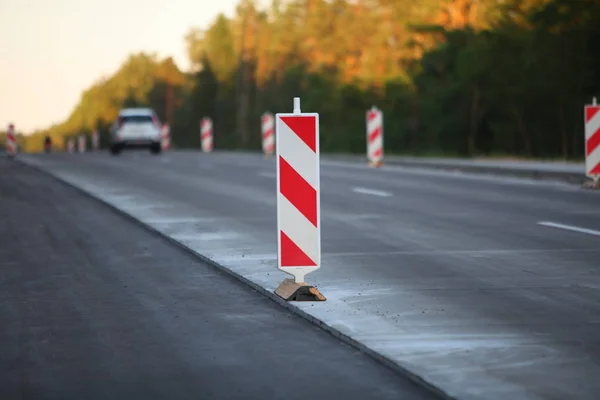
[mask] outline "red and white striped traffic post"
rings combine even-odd
[[[324,301],[325,297],[315,288],[306,284],[304,280],[306,275],[320,268],[321,258],[320,191],[319,128],[319,115],[315,113],[302,113],[300,109],[300,99],[295,97],[293,113],[277,113],[275,117],[275,125],[277,149],[277,185],[278,269],[295,277],[283,281],[274,292],[286,300],[298,301],[313,300]]]
[[[213,148],[213,126],[211,118],[207,117],[203,117],[201,121],[201,147],[203,152],[207,153],[212,152]]]
[[[100,147],[99,133],[96,129],[92,134],[92,146],[94,151],[98,151]]]
[[[600,187],[600,106],[598,106],[596,98],[594,96],[592,105],[587,105],[584,107],[585,121],[585,127],[586,175],[590,178],[592,178],[594,187]]]
[[[368,110],[366,115],[367,141],[367,156],[370,166],[379,167],[383,164],[383,112],[374,106],[369,110]]]
[[[67,142],[67,149],[69,153],[74,153],[75,147],[74,140],[73,138],[69,138]]]
[[[8,126],[6,140],[6,150],[7,154],[11,157],[15,156],[17,152],[17,144],[14,124],[10,123]]]
[[[86,139],[84,135],[79,135],[78,140],[78,147],[79,153],[83,153],[86,152]]]
[[[275,147],[274,121],[274,117],[272,113],[266,111],[261,118],[262,145],[264,156],[269,157],[274,153]]]
[[[171,147],[170,132],[170,128],[169,124],[165,123],[164,123],[161,128],[161,149],[164,151],[169,150]]]

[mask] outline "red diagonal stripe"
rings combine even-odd
[[[586,143],[587,153],[588,157],[599,145],[600,147],[600,130],[598,131],[597,131],[588,139]]]
[[[265,138],[269,137],[273,134],[273,130],[271,129],[268,130],[263,133],[263,138]]]
[[[280,231],[281,257],[281,267],[308,266],[316,266],[317,264],[299,247],[282,231]]]
[[[590,175],[600,175],[600,163],[599,163],[591,170]]]
[[[383,149],[379,148],[373,152],[372,156],[375,157],[380,157],[382,154],[382,150]]]
[[[600,107],[586,107],[585,112],[586,110],[586,123],[590,121],[595,115],[597,113],[600,111]]]
[[[301,175],[296,172],[284,158],[279,156],[280,168],[280,193],[295,207],[317,228],[317,192]]]
[[[381,127],[379,127],[375,129],[369,134],[369,139],[368,137],[369,143],[370,143],[377,139],[377,138],[381,133]]]
[[[288,117],[281,117],[282,122],[283,122],[314,152],[316,152],[316,124],[315,117],[309,116],[290,116]]]
[[[367,115],[368,122],[369,121],[371,121],[376,118],[376,117],[378,113],[374,111],[369,111]]]

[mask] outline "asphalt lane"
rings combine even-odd
[[[290,399],[312,398],[379,399],[429,399],[431,395],[362,354],[353,350],[230,277],[203,264],[193,257],[71,188],[16,162],[0,159],[0,371],[0,398],[4,400],[21,399]]]
[[[600,385],[595,378],[600,375],[600,235],[600,199],[598,193],[563,184],[500,179],[385,167],[376,171],[356,164],[324,161],[321,168],[322,202],[323,268],[308,278],[319,285],[331,301],[310,311],[366,344],[405,365],[460,398],[595,398]],[[273,285],[260,268],[273,262],[275,251],[275,161],[248,154],[176,152],[154,157],[144,153],[125,153],[119,158],[102,154],[41,156],[34,161],[52,172],[95,185],[92,190],[115,187],[153,201],[153,214],[137,212],[144,218],[157,218],[177,209],[184,215],[214,219],[212,236],[207,236],[206,225],[184,229],[172,223],[171,233],[213,259],[232,266],[267,285]]]

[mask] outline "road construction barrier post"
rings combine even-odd
[[[14,124],[10,123],[8,126],[6,140],[6,151],[9,157],[13,157],[16,155],[18,147],[17,146],[16,136]]]
[[[367,150],[367,156],[370,167],[380,167],[383,163],[383,112],[374,106],[366,112],[366,128]]]
[[[69,138],[67,142],[67,149],[69,153],[74,153],[75,149],[75,145],[74,140],[75,139]]]
[[[277,113],[275,117],[277,160],[277,218],[278,240],[278,269],[293,276],[295,279],[285,279],[274,292],[286,301],[325,301],[325,297],[314,287],[304,283],[306,275],[320,268],[321,258],[320,193],[319,130],[319,113],[302,113],[300,107],[300,98],[294,97],[293,113]]]
[[[587,176],[592,179],[592,184],[593,188],[600,188],[600,107],[597,103],[597,100],[594,96],[592,105],[585,105],[584,109],[585,123],[585,152],[586,156],[585,163]]]
[[[270,157],[273,155],[275,148],[274,120],[273,114],[269,112],[265,112],[261,118],[262,145],[263,152],[266,158]]]
[[[167,151],[171,148],[170,131],[170,125],[166,123],[162,125],[161,130],[161,148],[163,151]]]
[[[207,153],[212,152],[213,148],[213,126],[211,118],[207,117],[203,117],[201,121],[201,147],[203,152]]]
[[[85,135],[79,135],[78,138],[78,147],[79,153],[85,153],[86,151],[86,139]]]
[[[98,131],[94,131],[92,134],[92,147],[94,151],[98,151],[100,148],[100,142],[99,133]]]

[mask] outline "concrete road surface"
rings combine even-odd
[[[33,399],[88,400],[103,399],[127,400],[140,399],[321,399],[432,399],[431,395],[363,354],[357,352],[227,275],[201,263],[194,257],[72,188],[20,164],[0,158],[0,400]]]
[[[585,174],[585,164],[580,162],[548,161],[533,161],[502,159],[457,159],[449,158],[417,157],[386,155],[383,162],[388,165],[408,167],[412,169],[428,169],[465,172],[497,176],[509,176],[566,182],[580,185],[589,180]],[[357,161],[365,163],[365,156],[345,154],[324,154],[321,159],[332,160]]]
[[[417,157],[386,155],[385,160],[393,164],[400,163],[413,163],[416,165],[436,165],[460,167],[474,166],[493,168],[500,170],[513,169],[553,172],[559,172],[579,174],[585,174],[585,163],[581,162],[549,161],[538,161],[484,158],[464,159],[440,157]],[[323,158],[332,159],[352,159],[354,160],[365,159],[365,156],[345,154],[334,154],[323,155]]]
[[[349,336],[459,399],[597,399],[600,386],[600,194],[565,184],[465,176],[458,174],[404,170],[390,166],[375,170],[353,163],[322,161],[322,269],[308,276],[308,281],[317,285],[329,301],[322,303],[297,305],[328,327]],[[116,158],[105,154],[21,156],[27,162],[36,165],[89,192],[222,265],[271,291],[286,277],[276,269],[276,189],[274,161],[249,154],[173,152],[156,157],[144,152],[130,152]]]

